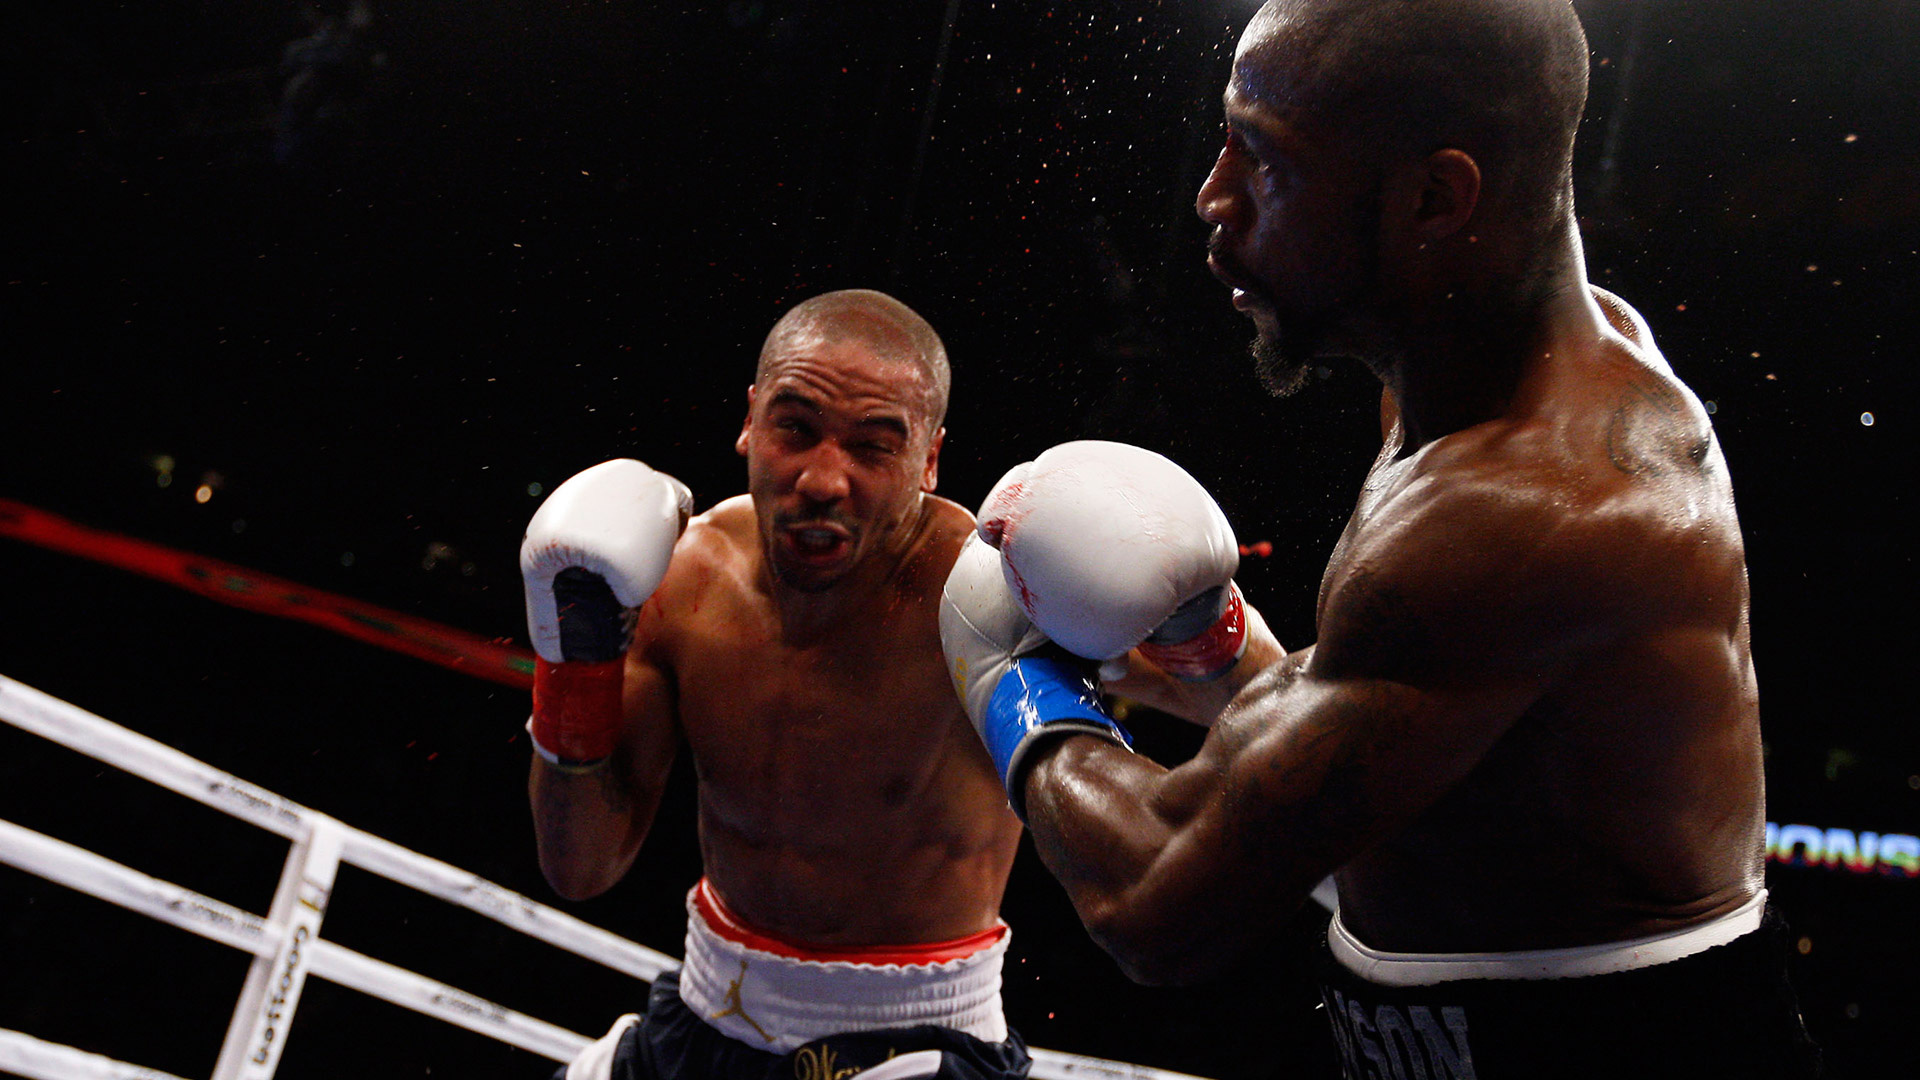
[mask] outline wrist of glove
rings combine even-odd
[[[1137,648],[1142,656],[1173,677],[1187,682],[1206,682],[1220,677],[1235,666],[1247,648],[1247,621],[1243,599],[1237,584],[1230,582],[1197,595],[1183,605]]]
[[[944,585],[940,616],[941,641],[956,690],[1003,783],[1013,810],[1025,821],[1024,788],[1034,750],[1048,740],[1083,731],[1130,747],[1130,737],[1105,711],[1089,664],[1051,643],[1029,619],[1003,578],[1001,554],[976,535],[968,537]]]
[[[532,715],[527,726],[535,751],[548,763],[567,772],[587,772],[605,764],[616,745],[621,714],[624,659],[594,662],[572,661],[555,663],[536,657]]]
[[[1025,783],[1035,749],[1054,739],[1078,733],[1104,738],[1131,749],[1133,740],[1124,727],[1108,715],[1101,701],[1098,686],[1083,663],[1063,653],[1059,655],[1031,654],[1011,659],[995,686],[976,725],[1006,789],[1010,805],[1023,824],[1026,820]]]
[[[537,754],[564,771],[587,771],[604,763],[614,749],[623,712],[622,687],[625,659],[638,610],[624,607],[601,575],[573,566],[555,574],[551,588],[557,614],[559,661],[537,656],[529,732]]]

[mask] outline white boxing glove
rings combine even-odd
[[[989,494],[979,513],[979,534],[1003,554],[1006,579],[1027,615],[1049,638],[1079,656],[1108,662],[1136,648],[1175,677],[1198,681],[1214,678],[1232,667],[1246,647],[1246,619],[1240,595],[1232,580],[1240,556],[1234,534],[1219,506],[1193,477],[1165,456],[1138,447],[1104,440],[1061,443],[1008,473]]]
[[[1025,769],[1031,750],[1044,739],[1077,732],[1093,734],[1130,746],[1128,734],[1106,714],[1087,665],[1061,653],[1029,620],[1004,583],[1001,554],[973,534],[966,541],[944,587],[939,619],[943,650],[958,693],[1005,786],[1011,806],[1023,821]]]
[[[533,716],[529,726],[536,750],[553,763],[568,768],[593,767],[609,755],[617,738],[621,714],[621,677],[636,611],[665,577],[675,544],[691,512],[692,494],[682,482],[632,459],[613,459],[583,471],[556,488],[542,503],[527,526],[520,554],[531,637],[536,654]]]

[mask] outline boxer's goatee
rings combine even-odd
[[[1271,395],[1277,398],[1287,397],[1297,392],[1310,380],[1311,366],[1303,360],[1286,355],[1277,336],[1259,334],[1249,348],[1258,378]]]

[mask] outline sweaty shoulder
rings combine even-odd
[[[759,547],[753,506],[748,496],[740,495],[725,500],[691,519],[675,547],[668,573],[656,595],[684,600],[697,600],[699,595],[718,585],[745,586],[753,579]]]
[[[927,540],[931,546],[942,549],[951,547],[956,555],[959,547],[975,526],[975,517],[971,512],[955,502],[939,496],[925,495],[924,500],[927,522]]]
[[[1624,316],[1591,354],[1558,358],[1527,391],[1508,415],[1439,439],[1405,460],[1382,462],[1369,482],[1376,489],[1366,519],[1354,534],[1327,595],[1320,647],[1335,646],[1327,660],[1393,656],[1396,669],[1415,656],[1440,670],[1463,671],[1505,662],[1549,676],[1558,661],[1574,661],[1583,650],[1661,622],[1696,619],[1703,599],[1721,617],[1733,611],[1722,602],[1744,593],[1744,562],[1729,483],[1703,409],[1654,351],[1644,326],[1621,304]]]
[[[975,526],[975,518],[970,511],[948,499],[929,494],[922,497],[922,522],[911,552],[903,565],[899,580],[902,591],[917,593],[926,592],[938,596],[966,538]]]

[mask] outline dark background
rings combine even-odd
[[[1189,207],[1218,142],[1218,97],[1249,2],[719,2],[696,6],[571,0],[381,4],[349,39],[288,49],[347,8],[252,0],[11,5],[0,27],[0,138],[10,190],[0,257],[0,493],[99,526],[221,558],[485,634],[525,641],[515,554],[533,490],[609,456],[636,455],[689,481],[703,508],[745,484],[732,448],[759,339],[786,305],[829,287],[878,286],[913,304],[943,332],[956,369],[942,492],[972,506],[1005,468],[1066,437],[1114,437],[1168,452],[1212,487],[1244,540],[1274,543],[1240,578],[1286,643],[1310,641],[1312,589],[1377,440],[1374,385],[1350,370],[1285,403],[1262,398],[1242,357],[1249,330],[1202,267],[1204,230]],[[1577,174],[1592,278],[1641,308],[1680,374],[1709,402],[1735,477],[1750,554],[1772,820],[1885,832],[1920,832],[1920,768],[1907,689],[1913,557],[1896,523],[1913,511],[1916,284],[1920,282],[1920,9],[1896,0],[1804,4],[1582,0],[1596,67]],[[547,901],[523,804],[525,695],[8,541],[0,549],[0,670],[318,809]],[[1304,915],[1232,980],[1192,991],[1133,988],[1089,942],[1029,850],[1009,889],[1008,1010],[1033,1044],[1224,1077],[1297,1076],[1325,1050],[1295,949],[1315,928]],[[245,965],[241,955],[9,869],[0,869],[0,1025],[193,1077],[210,1071]],[[11,728],[0,728],[0,815],[261,913],[285,843]],[[1841,1075],[1882,1076],[1911,1057],[1920,880],[1771,865],[1768,882],[1804,940],[1795,962],[1808,1021]],[[348,867],[326,926],[328,937],[577,1030],[598,1032],[639,987]],[[287,1077],[540,1076],[536,1058],[317,981],[310,982],[280,1074]],[[681,895],[698,871],[684,767],[634,874],[608,896],[569,910],[677,955]],[[1193,732],[1147,715],[1142,739],[1165,758],[1191,752]]]

